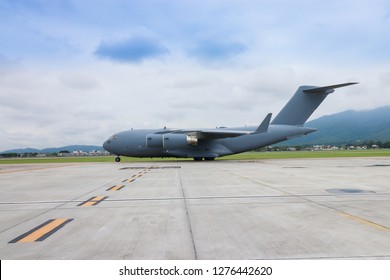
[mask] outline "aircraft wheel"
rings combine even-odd
[[[212,157],[205,157],[204,159],[207,161],[212,161],[216,158]]]
[[[119,156],[115,158],[116,163],[117,162],[120,162],[121,160],[121,158]]]
[[[196,161],[202,161],[202,158],[200,157],[194,157],[193,159]]]

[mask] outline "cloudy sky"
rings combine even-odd
[[[37,148],[56,147],[72,144],[100,144],[113,133],[132,128],[181,127],[202,127],[258,125],[268,112],[277,113],[300,85],[325,85],[354,81],[361,84],[338,90],[327,98],[311,119],[351,109],[366,110],[390,104],[390,1],[384,0],[312,0],[212,0],[208,1],[188,0],[112,0],[0,0],[0,150],[29,147]]]

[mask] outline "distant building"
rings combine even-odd
[[[86,156],[89,154],[86,152],[81,151],[83,150],[76,151],[78,150],[72,152],[72,156]]]
[[[313,150],[316,151],[323,150],[324,149],[324,145],[313,145]]]

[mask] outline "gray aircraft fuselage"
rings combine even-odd
[[[120,156],[139,157],[167,157],[188,158],[211,160],[220,157],[252,150],[290,139],[291,138],[302,136],[316,131],[316,129],[302,126],[328,94],[333,92],[335,88],[351,85],[356,83],[346,83],[327,87],[304,86],[299,87],[295,94],[275,118],[270,123],[271,115],[270,113],[259,126],[207,129],[170,129],[166,128],[158,129],[137,129],[120,132],[115,134],[105,141],[103,145],[104,149],[118,156],[115,161],[120,161]]]

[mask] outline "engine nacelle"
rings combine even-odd
[[[148,134],[146,137],[146,143],[148,147],[158,148],[173,149],[181,148],[185,147],[189,145],[197,145],[198,141],[197,137],[192,135],[182,134]]]
[[[163,148],[168,149],[182,148],[187,146],[190,145],[197,145],[198,140],[195,136],[184,134],[164,134],[163,137]]]

